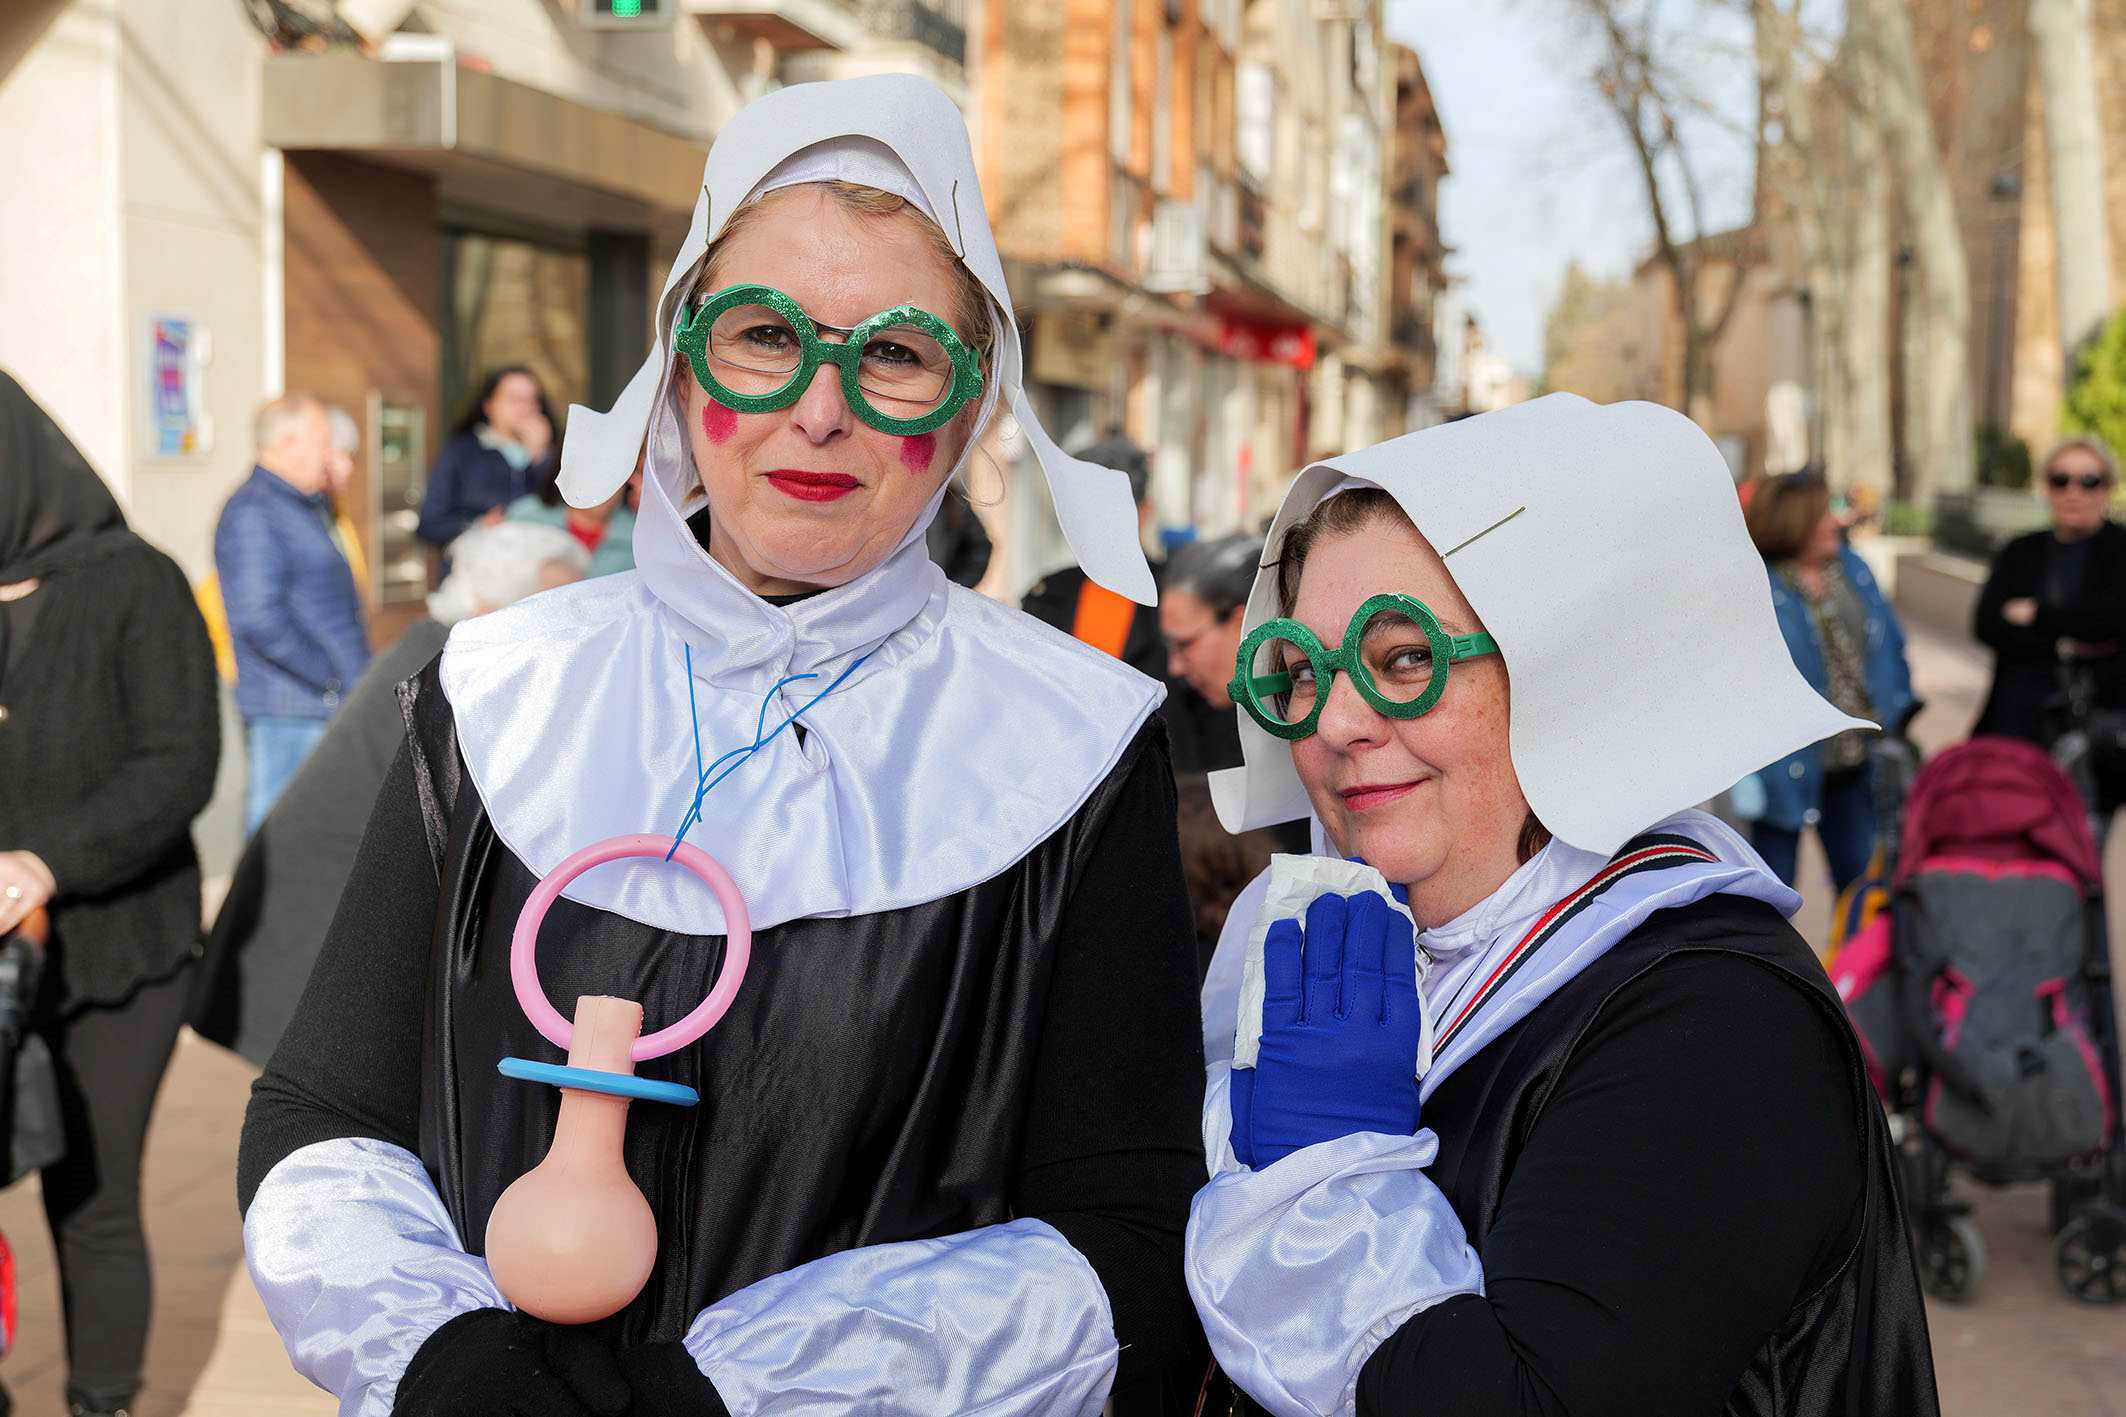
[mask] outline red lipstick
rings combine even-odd
[[[844,474],[821,473],[795,469],[776,469],[763,474],[767,480],[784,494],[801,501],[824,503],[839,499],[862,485],[857,479]]]
[[[1425,779],[1420,779],[1408,782],[1389,784],[1363,784],[1342,790],[1339,794],[1349,808],[1355,811],[1362,811],[1395,801],[1415,790]]]

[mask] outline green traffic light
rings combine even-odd
[[[641,16],[642,0],[611,0],[611,13],[618,18],[635,18]]]

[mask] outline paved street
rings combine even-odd
[[[233,1195],[233,1154],[251,1070],[237,1059],[188,1035],[181,1045],[162,1099],[148,1158],[151,1234],[157,1267],[158,1317],[139,1417],[224,1417],[231,1413],[329,1413],[334,1405],[291,1374],[244,1273]],[[2060,1417],[2126,1412],[2126,1312],[2082,1307],[2063,1298],[2054,1285],[2042,1190],[2022,1188],[2004,1192],[1976,1191],[1977,1218],[1991,1253],[1991,1271],[1978,1301],[1966,1307],[1931,1306],[1931,1320],[1945,1411],[1952,1417]],[[23,1417],[59,1417],[60,1359],[55,1275],[33,1181],[0,1197],[0,1228],[14,1247],[21,1276],[21,1335],[18,1348],[0,1367]],[[1961,736],[1974,715],[1985,681],[1985,661],[1971,648],[1914,630],[1912,663],[1928,706],[1915,731],[1930,752]],[[1807,857],[1809,903],[1801,924],[1813,939],[1822,939],[1831,901],[1820,856]],[[2113,851],[2112,880],[2126,880],[2126,850]]]

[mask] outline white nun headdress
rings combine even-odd
[[[1763,765],[1845,729],[1874,726],[1835,710],[1796,671],[1776,622],[1763,562],[1749,539],[1725,460],[1704,433],[1682,414],[1647,402],[1600,406],[1568,393],[1426,430],[1311,465],[1294,481],[1269,531],[1265,561],[1274,564],[1287,531],[1352,480],[1388,491],[1431,545],[1452,555],[1447,568],[1499,646],[1511,677],[1510,754],[1531,809],[1555,837],[1606,857],[1652,824],[1715,795]],[[1235,833],[1303,817],[1311,810],[1287,746],[1240,715],[1244,766],[1211,776],[1220,820]],[[1259,573],[1247,607],[1247,630],[1277,615],[1275,570]]]
[[[634,468],[663,375],[673,361],[672,339],[682,282],[737,209],[749,199],[783,186],[841,178],[890,191],[907,199],[937,223],[992,300],[998,338],[990,377],[997,396],[984,398],[983,423],[1000,403],[1009,408],[1044,471],[1059,523],[1087,575],[1108,588],[1148,605],[1156,601],[1153,580],[1138,538],[1138,517],[1126,474],[1068,456],[1047,436],[1024,394],[1022,352],[1000,258],[988,219],[963,118],[949,98],[931,82],[913,75],[889,74],[801,85],[778,90],[746,106],[726,125],[711,148],[689,230],[668,273],[656,310],[656,344],[608,413],[572,406],[559,486],[571,504],[590,507],[610,497]]]

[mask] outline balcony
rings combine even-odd
[[[865,27],[850,0],[681,0],[681,9],[702,22],[717,21],[737,35],[764,40],[778,51],[847,50],[859,47],[865,39]]]
[[[956,65],[965,65],[967,41],[967,0],[859,0],[859,14],[864,27],[876,39],[909,41]]]
[[[1397,352],[1429,366],[1436,357],[1436,342],[1430,323],[1407,310],[1398,313],[1390,324],[1390,339]]]
[[[1265,258],[1267,248],[1268,208],[1267,198],[1250,182],[1244,181],[1239,185],[1238,217],[1238,251],[1244,260],[1258,264]]]

